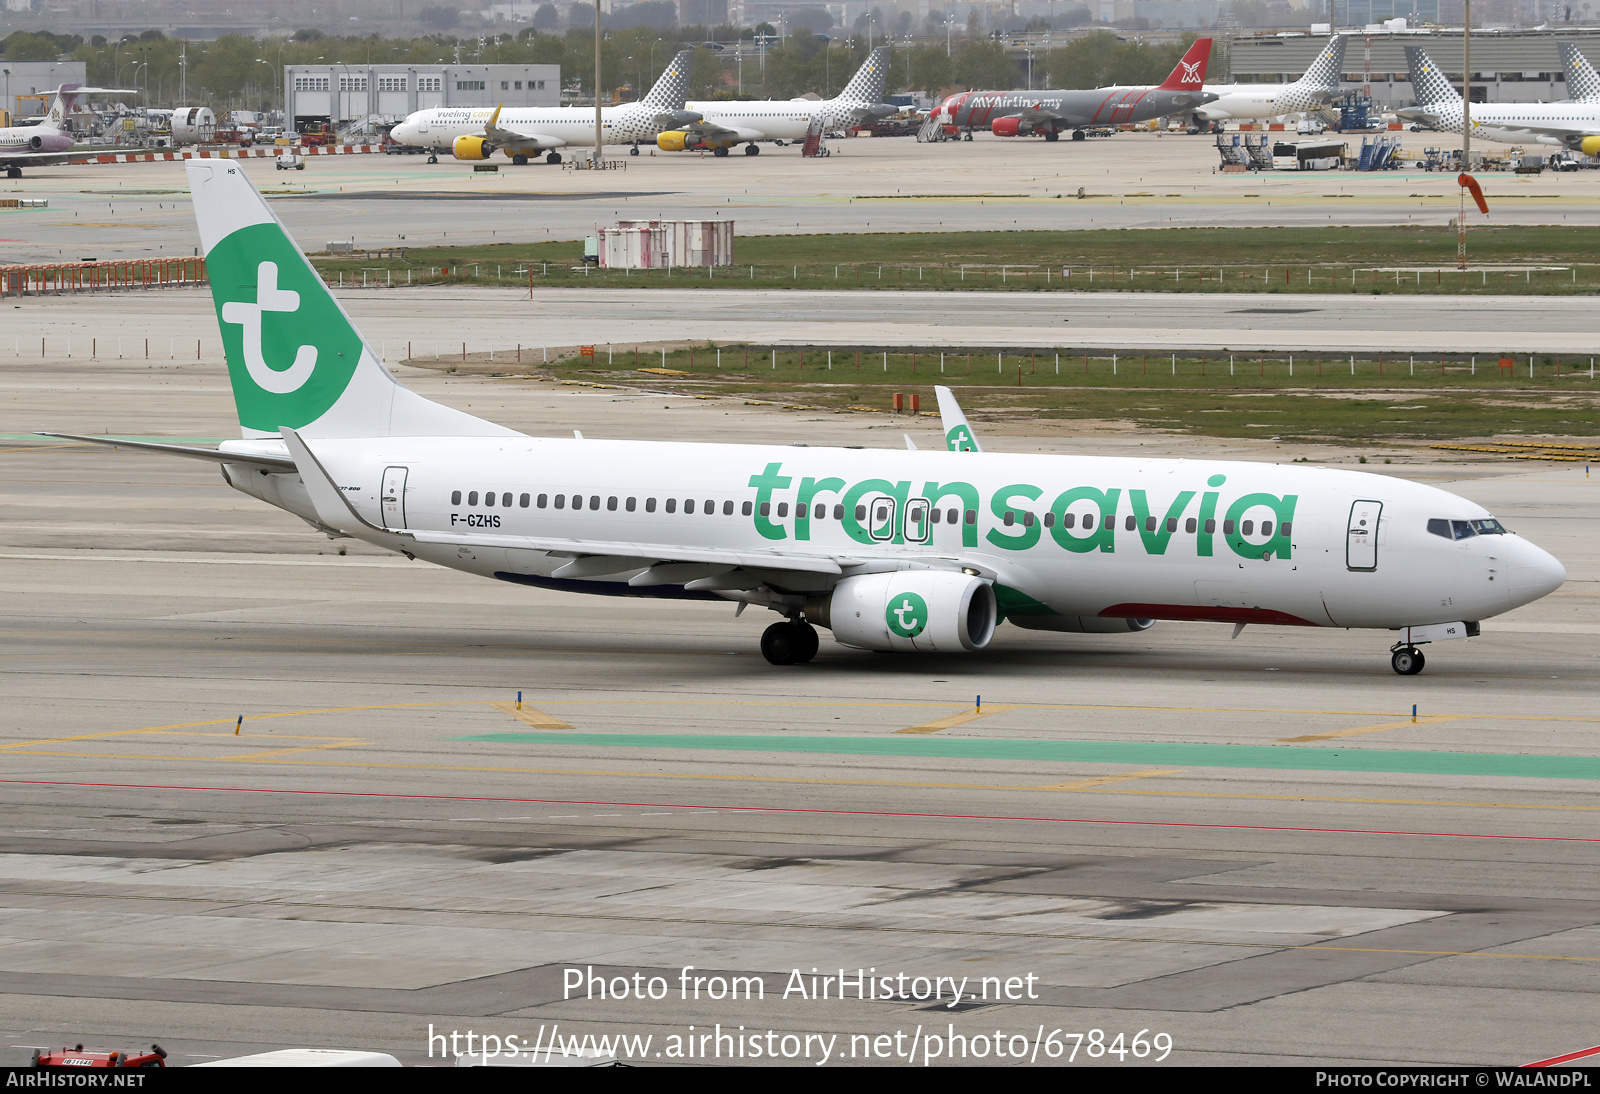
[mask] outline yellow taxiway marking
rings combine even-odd
[[[1307,735],[1281,739],[1276,743],[1306,743],[1337,739],[1409,727],[1415,725],[1437,724],[1458,721],[1469,716],[1461,715],[1432,715],[1419,717],[1415,720],[1408,719],[1318,734]]]
[[[929,734],[964,724],[999,713],[1015,709],[1014,705],[992,705],[988,709],[976,708],[963,711],[953,715],[894,731],[899,734]]]
[[[1037,789],[1063,791],[1086,790],[1105,785],[1152,777],[1176,774],[1181,773],[1181,769],[1153,769],[1149,770],[1097,777],[1073,782],[1043,786]]]
[[[1397,806],[1508,809],[1551,811],[1600,812],[1600,806],[1414,799],[1385,799],[1297,794],[1256,794],[1132,789],[1103,783],[1075,788],[1070,784],[1036,785],[976,784],[862,779],[835,779],[712,773],[535,768],[479,765],[415,764],[344,760],[302,759],[275,759],[272,753],[261,753],[254,762],[367,769],[523,775],[542,775],[808,785],[847,786],[912,789],[954,789],[984,791],[1033,792],[1072,790],[1084,793],[1131,794],[1155,797]],[[166,762],[233,762],[235,758],[226,756],[206,757],[52,751],[24,751],[13,755],[86,759],[143,760]]]
[[[519,710],[517,703],[496,701],[488,704],[536,729],[567,730],[575,728],[569,724],[530,706],[523,705]]]
[[[147,901],[167,903],[253,905],[265,907],[326,909],[348,911],[415,913],[420,910],[456,915],[528,918],[556,918],[588,921],[750,927],[780,927],[815,930],[982,937],[1218,947],[1270,951],[1316,951],[1355,952],[1412,956],[1509,958],[1546,961],[1600,962],[1600,957],[1512,953],[1497,951],[1461,951],[1331,946],[1321,943],[1282,945],[1268,941],[1254,942],[1211,939],[1139,936],[1105,936],[1059,932],[986,930],[919,925],[907,927],[873,923],[863,924],[757,920],[585,913],[540,909],[476,908],[444,908],[422,909],[417,905],[352,904],[317,901],[297,901],[268,898],[242,901],[234,897],[131,893],[115,893],[117,901]],[[95,899],[99,894],[28,890],[0,890],[0,896],[46,898]]]

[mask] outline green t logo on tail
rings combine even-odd
[[[284,426],[298,429],[315,421],[331,408],[346,388],[360,360],[363,344],[324,286],[277,224],[257,224],[236,231],[219,242],[207,255],[207,265],[240,421],[249,428],[271,433]]]
[[[952,451],[977,451],[975,440],[967,424],[963,422],[952,427],[947,434],[947,450]]]
[[[922,597],[914,593],[905,593],[891,598],[886,613],[886,622],[892,633],[903,638],[914,638],[924,630],[929,619],[929,615],[926,603]]]

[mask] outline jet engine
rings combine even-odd
[[[992,123],[991,128],[993,135],[1001,137],[1013,137],[1022,135],[1021,130],[1021,116],[1016,116],[997,118]]]
[[[1595,156],[1600,155],[1600,137],[1592,136],[1582,138],[1579,144],[1579,149],[1584,155],[1591,156]]]
[[[44,142],[42,137],[38,135],[34,135],[29,138],[28,142],[29,148],[35,151],[42,149]]]
[[[455,138],[452,145],[452,153],[457,160],[482,160],[491,156],[495,147],[484,137],[462,135]]]
[[[670,152],[683,151],[689,146],[688,142],[691,135],[687,132],[682,130],[668,130],[660,132],[657,138],[657,145],[661,150]]]
[[[964,572],[919,570],[862,575],[841,580],[830,593],[808,598],[805,609],[807,620],[832,630],[835,638],[845,645],[881,651],[953,652],[982,650],[992,638],[997,620],[996,598],[990,582]]]

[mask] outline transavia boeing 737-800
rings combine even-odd
[[[561,164],[560,147],[595,147],[596,123],[593,107],[458,108],[442,107],[413,112],[390,132],[393,140],[405,145],[428,148],[434,152],[447,151],[459,160],[484,160],[501,150],[518,165],[526,164],[529,157],[546,152],[546,163]],[[635,144],[653,139],[661,129],[682,125],[699,117],[683,110],[694,50],[678,52],[643,100],[601,109],[601,141],[605,144]]]
[[[769,608],[784,616],[761,637],[762,653],[775,665],[808,661],[818,652],[817,625],[846,646],[869,650],[958,652],[984,649],[1003,619],[1028,629],[1127,634],[1161,619],[1400,631],[1391,649],[1396,672],[1421,670],[1421,643],[1477,634],[1480,621],[1552,593],[1566,578],[1558,560],[1503,527],[1479,505],[1436,488],[1374,474],[1241,462],[985,454],[947,391],[940,391],[949,451],[909,451],[532,437],[426,400],[396,382],[239,167],[225,160],[186,164],[243,437],[219,448],[75,438],[213,461],[232,487],[302,517],[318,530],[514,585],[609,595],[720,600]]]
[[[1220,96],[1203,88],[1212,40],[1203,37],[1195,41],[1166,80],[1156,87],[1107,87],[1090,90],[1022,90],[966,92],[949,97],[932,113],[935,122],[968,130],[989,129],[998,137],[1041,135],[1048,141],[1058,140],[1062,131],[1071,131],[1073,140],[1083,140],[1086,127],[1128,124],[1172,114],[1188,114]]]

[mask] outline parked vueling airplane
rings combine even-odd
[[[1158,619],[1398,630],[1391,663],[1403,675],[1422,669],[1421,643],[1478,634],[1478,621],[1540,598],[1564,583],[1562,565],[1474,503],[1432,487],[1366,473],[1241,462],[1019,455],[982,452],[948,390],[939,390],[950,451],[861,450],[821,447],[535,438],[427,400],[397,384],[237,164],[224,160],[186,164],[243,437],[216,448],[75,438],[214,461],[230,486],[295,514],[330,536],[356,538],[407,556],[514,584],[605,595],[723,600],[770,608],[784,617],[761,636],[761,651],[774,665],[808,661],[818,652],[818,625],[844,645],[869,650],[961,652],[985,648],[1003,619],[1028,629],[1101,633],[1142,631]]]
[[[529,156],[545,153],[547,164],[562,163],[562,146],[594,147],[596,137],[594,108],[574,107],[476,108],[438,107],[414,112],[391,130],[391,138],[400,144],[431,149],[430,162],[436,162],[438,151],[447,151],[459,160],[484,160],[501,150],[517,165],[527,164]],[[603,144],[633,144],[653,138],[660,130],[694,120],[684,109],[694,50],[679,51],[643,100],[600,109]]]
[[[663,151],[711,149],[716,156],[727,156],[731,147],[744,142],[746,155],[759,154],[759,141],[802,141],[815,120],[827,128],[852,125],[868,117],[881,117],[895,113],[896,108],[881,102],[888,72],[890,48],[877,46],[839,95],[828,100],[700,101],[685,103],[685,109],[701,118],[680,128],[660,132],[655,141]]]
[[[1579,101],[1562,103],[1507,102],[1503,103],[1473,103],[1470,114],[1473,133],[1495,141],[1510,143],[1530,140],[1548,144],[1559,144],[1591,156],[1600,155],[1600,103]],[[1446,132],[1461,132],[1464,113],[1461,95],[1422,47],[1406,46],[1405,51],[1418,105],[1397,110],[1397,116]]]
[[[1343,34],[1335,34],[1300,78],[1289,84],[1206,84],[1203,90],[1216,94],[1219,98],[1196,109],[1193,116],[1196,120],[1209,123],[1227,120],[1259,120],[1320,109],[1339,97],[1343,58],[1347,39]]]
[[[1008,137],[1040,134],[1048,141],[1058,140],[1061,132],[1070,131],[1074,140],[1084,140],[1086,127],[1128,124],[1168,115],[1184,115],[1220,97],[1203,87],[1212,42],[1210,38],[1197,39],[1164,82],[1157,86],[1117,86],[1086,90],[1021,90],[965,92],[950,96],[932,112],[935,122],[968,130],[989,129],[997,136]]]

